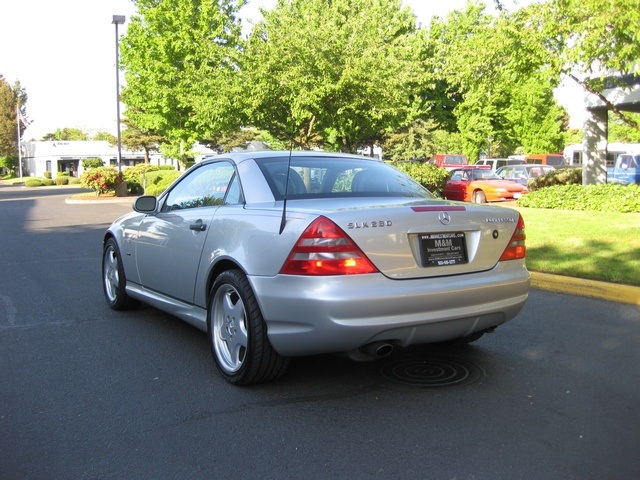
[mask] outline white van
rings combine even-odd
[[[478,161],[475,165],[489,165],[493,171],[496,171],[498,168],[509,165],[517,165],[526,163],[524,160],[507,158],[485,158]]]

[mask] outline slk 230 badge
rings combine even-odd
[[[348,229],[371,228],[392,227],[392,221],[388,220],[381,220],[379,221],[357,222],[350,222],[346,225]]]

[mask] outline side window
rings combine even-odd
[[[230,185],[229,185],[224,201],[224,205],[232,205],[236,204],[243,203],[243,198],[239,180],[237,175],[234,175]]]
[[[232,164],[227,162],[217,162],[193,170],[170,191],[163,206],[162,211],[169,211],[221,205],[225,203],[225,196],[229,193],[231,203],[237,203],[241,196],[239,184],[236,179],[235,170]],[[232,197],[231,193],[233,188],[237,189]]]

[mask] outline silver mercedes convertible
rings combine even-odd
[[[176,316],[207,333],[217,369],[231,383],[244,385],[278,379],[286,370],[290,357],[329,353],[345,353],[357,361],[388,355],[395,347],[441,342],[471,342],[517,316],[529,292],[530,276],[525,266],[525,236],[523,219],[517,211],[508,208],[465,204],[441,200],[403,173],[384,162],[367,157],[332,153],[264,151],[221,155],[204,160],[190,168],[159,197],[141,196],[134,201],[133,212],[115,220],[103,238],[102,282],[107,303],[114,310],[134,309],[141,301]]]

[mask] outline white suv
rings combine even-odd
[[[523,160],[504,158],[485,158],[478,161],[475,165],[489,165],[493,171],[496,171],[498,168],[509,165],[517,165],[527,163]]]

